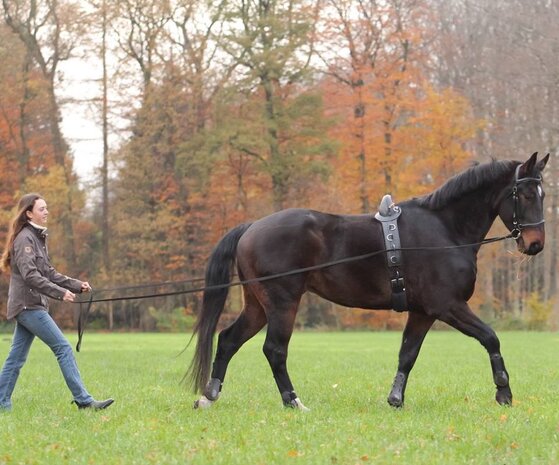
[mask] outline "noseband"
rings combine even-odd
[[[546,222],[543,216],[540,221],[532,223],[519,223],[518,218],[518,209],[519,201],[518,190],[518,186],[523,183],[530,182],[534,182],[541,186],[542,182],[542,176],[534,177],[529,177],[519,178],[519,172],[521,165],[516,168],[515,175],[515,184],[512,190],[512,195],[514,203],[512,225],[513,223],[513,228],[511,232],[513,238],[518,239],[520,236],[522,229],[529,227],[533,227],[538,226]]]

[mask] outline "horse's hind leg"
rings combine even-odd
[[[268,311],[268,328],[263,350],[272,370],[278,389],[281,395],[284,406],[298,409],[304,411],[310,410],[302,404],[295,392],[287,370],[287,365],[288,345],[292,334],[299,301],[295,299],[288,304],[278,306],[277,302],[282,300],[278,298],[274,307],[274,312]]]
[[[231,359],[244,343],[254,336],[266,323],[266,317],[263,308],[250,292],[244,291],[245,303],[243,310],[237,319],[227,328],[222,331],[219,335],[216,353],[212,369],[211,377],[206,386],[203,394],[200,399],[195,402],[194,408],[207,408],[218,399],[225,376],[228,365]]]
[[[466,303],[461,303],[453,306],[447,314],[443,314],[439,318],[466,335],[477,339],[480,343],[487,351],[489,355],[493,376],[497,391],[496,394],[496,401],[502,405],[512,405],[512,393],[509,384],[509,376],[504,363],[500,350],[500,342],[494,331],[474,314]]]
[[[425,336],[431,327],[435,319],[428,315],[417,313],[409,313],[408,318],[403,334],[399,357],[398,369],[389,395],[387,400],[390,405],[394,407],[402,407],[404,403],[404,398],[406,386],[409,374],[415,363]]]

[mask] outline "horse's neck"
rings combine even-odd
[[[497,216],[498,213],[493,204],[494,197],[493,192],[484,192],[477,191],[466,195],[445,207],[445,215],[449,217],[449,227],[453,228],[458,235],[462,237],[464,241],[473,243],[481,241],[488,233]]]

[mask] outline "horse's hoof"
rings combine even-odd
[[[505,406],[511,406],[512,404],[512,393],[509,387],[506,387],[502,388],[498,388],[496,394],[496,400],[498,404]]]
[[[206,409],[210,407],[214,403],[205,396],[201,396],[200,399],[196,400],[194,403],[193,408],[196,409]]]
[[[299,398],[297,398],[294,400],[297,406],[296,408],[301,411],[306,412],[310,412],[310,409],[303,405]]]
[[[303,412],[310,412],[310,409],[305,406],[302,403],[299,398],[295,398],[288,403],[285,403],[284,406],[288,408],[299,410]]]
[[[390,395],[387,400],[388,404],[393,407],[396,408],[402,408],[404,404],[403,398],[402,398],[398,396]]]

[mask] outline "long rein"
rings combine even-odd
[[[473,243],[449,246],[402,247],[391,249],[383,249],[368,253],[344,258],[312,266],[292,270],[276,274],[227,283],[201,287],[179,291],[122,297],[94,299],[92,290],[89,300],[74,302],[80,304],[87,303],[86,312],[80,311],[78,322],[78,341],[76,349],[79,353],[83,334],[92,303],[143,299],[186,294],[222,289],[280,278],[293,275],[317,270],[337,265],[365,259],[384,253],[398,251],[422,251],[449,250],[479,246],[512,238],[517,240],[520,236],[521,230],[527,227],[539,226],[546,221],[542,218],[539,222],[521,224],[518,219],[518,210],[519,206],[518,187],[521,183],[532,182],[542,185],[542,176],[520,178],[520,165],[516,167],[514,178],[514,184],[511,194],[513,198],[513,229],[510,234],[486,239]],[[204,278],[196,278],[189,280],[130,286],[100,290],[96,292],[135,289],[140,289],[148,287],[159,287],[163,285],[182,284],[197,282],[201,282]]]
[[[510,234],[486,239],[478,242],[458,245],[444,246],[404,247],[392,249],[383,249],[363,254],[343,258],[307,267],[290,270],[285,272],[222,284],[199,287],[186,290],[129,296],[94,299],[94,293],[92,289],[89,299],[72,302],[80,305],[80,313],[78,321],[78,341],[75,350],[80,351],[81,343],[90,310],[93,303],[135,300],[179,295],[216,290],[271,280],[279,278],[322,269],[369,258],[391,251],[429,251],[458,249],[479,246],[512,238],[517,239],[519,235],[520,229],[514,229]],[[195,278],[186,280],[144,284],[120,287],[100,289],[95,292],[104,292],[146,288],[151,287],[159,287],[169,285],[184,284],[204,281],[204,278]],[[82,311],[81,304],[87,304],[86,310]]]

